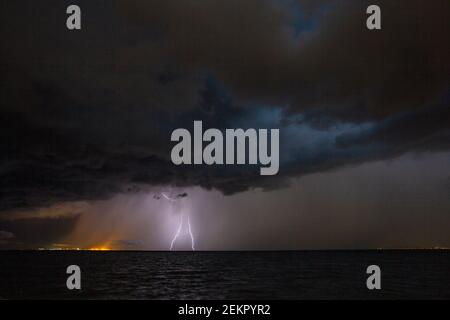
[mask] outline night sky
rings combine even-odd
[[[0,0],[0,249],[62,247],[167,250],[181,214],[189,214],[196,245],[201,250],[387,248],[450,247],[450,4],[449,0],[418,1],[206,0],[186,1],[158,0],[40,1]],[[202,120],[204,128],[280,128],[280,172],[274,176],[259,176],[259,166],[175,166],[170,159],[172,131],[178,128],[193,129],[193,120]],[[82,7],[82,30],[69,32],[66,27],[66,7],[72,3]],[[366,7],[376,2],[382,9],[382,30],[370,31],[366,28]],[[177,249],[190,249],[185,234],[178,240]],[[177,201],[166,201],[160,194],[165,193]]]

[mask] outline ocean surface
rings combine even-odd
[[[450,299],[450,251],[431,250],[379,251],[315,251],[259,252],[136,252],[42,251],[0,251],[0,299],[7,299]],[[380,291],[369,291],[366,287],[366,267],[372,264],[380,265],[382,274]],[[66,267],[73,264],[81,268],[81,290],[67,290],[66,285]]]

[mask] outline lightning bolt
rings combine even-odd
[[[175,243],[180,234],[183,227],[183,223],[185,214],[183,212],[180,217],[180,221],[178,226],[177,231],[172,240],[170,246],[170,251],[172,251]],[[189,215],[185,215],[187,216],[187,234],[189,234],[191,241],[191,245],[192,251],[195,251],[195,243],[194,238],[191,227]],[[163,197],[167,200],[171,202],[176,202],[176,199],[171,198],[166,195],[165,193],[161,193]]]
[[[169,197],[164,193],[162,193],[162,196],[167,200],[172,202],[176,202],[174,201],[176,200]]]
[[[192,251],[195,251],[195,246],[194,239],[191,229],[191,227],[189,219],[189,214],[187,217],[188,228],[188,232],[190,236],[191,240],[191,245]]]
[[[183,215],[181,215],[180,223],[178,227],[177,231],[174,237],[171,242],[170,247],[170,251],[174,250],[173,249],[173,246],[179,235],[182,228],[183,220]]]

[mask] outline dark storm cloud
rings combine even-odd
[[[444,182],[444,186],[445,190],[448,190],[446,191],[450,192],[450,176],[449,176],[445,178]]]
[[[27,1],[2,1],[1,23],[0,88],[1,97],[0,130],[0,210],[41,206],[63,201],[101,199],[119,192],[136,192],[149,185],[199,185],[208,189],[216,188],[229,194],[255,187],[274,189],[286,186],[288,177],[381,158],[390,158],[409,151],[449,150],[449,36],[450,5],[448,0],[395,2],[381,0],[383,31],[369,32],[365,27],[365,9],[369,3],[362,1],[160,1],[79,1],[83,14],[83,29],[77,33],[65,30],[65,1],[47,1],[37,4]],[[170,163],[170,133],[177,127],[191,128],[193,120],[203,119],[205,127],[281,127],[282,166],[278,177],[260,177],[254,168],[176,167]],[[306,151],[298,147],[325,135],[326,145],[319,140]],[[339,128],[350,122],[356,128],[342,133]]]
[[[57,242],[73,229],[79,217],[78,215],[69,215],[67,216],[55,217],[25,218],[10,220],[0,220],[0,228],[3,229],[8,230],[8,233],[14,236],[7,238],[9,247],[14,246],[25,248],[31,245],[34,246]]]
[[[2,245],[3,246],[7,246],[11,244],[11,241],[15,241],[14,240],[15,237],[13,233],[8,231],[0,230],[0,249]]]
[[[442,105],[419,112],[408,113],[399,115],[381,123],[373,128],[356,134],[341,135],[337,139],[338,146],[343,147],[355,146],[382,145],[386,147],[390,146],[399,150],[420,150],[447,149],[450,143],[450,114],[449,101],[447,100]]]
[[[237,1],[205,2],[153,1],[144,4],[140,1],[127,1],[123,6],[125,14],[139,25],[153,29],[159,28],[170,41],[162,43],[164,54],[174,60],[182,68],[189,70],[205,67],[242,99],[289,106],[296,112],[316,107],[323,112],[329,112],[340,118],[351,119],[365,111],[367,117],[385,117],[403,110],[421,109],[447,91],[449,86],[450,65],[448,56],[450,45],[448,40],[449,31],[450,5],[448,1],[435,1],[431,3],[419,0],[406,2],[378,1],[383,13],[383,31],[373,33],[365,28],[366,18],[365,11],[370,1],[294,1],[261,1],[257,0]],[[314,19],[312,27],[307,24]]]
[[[8,240],[14,238],[14,234],[11,232],[6,231],[2,230],[0,230],[0,241]]]

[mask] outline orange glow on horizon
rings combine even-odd
[[[105,246],[100,246],[98,247],[92,247],[87,249],[87,250],[92,251],[108,251],[113,250],[109,247]]]

